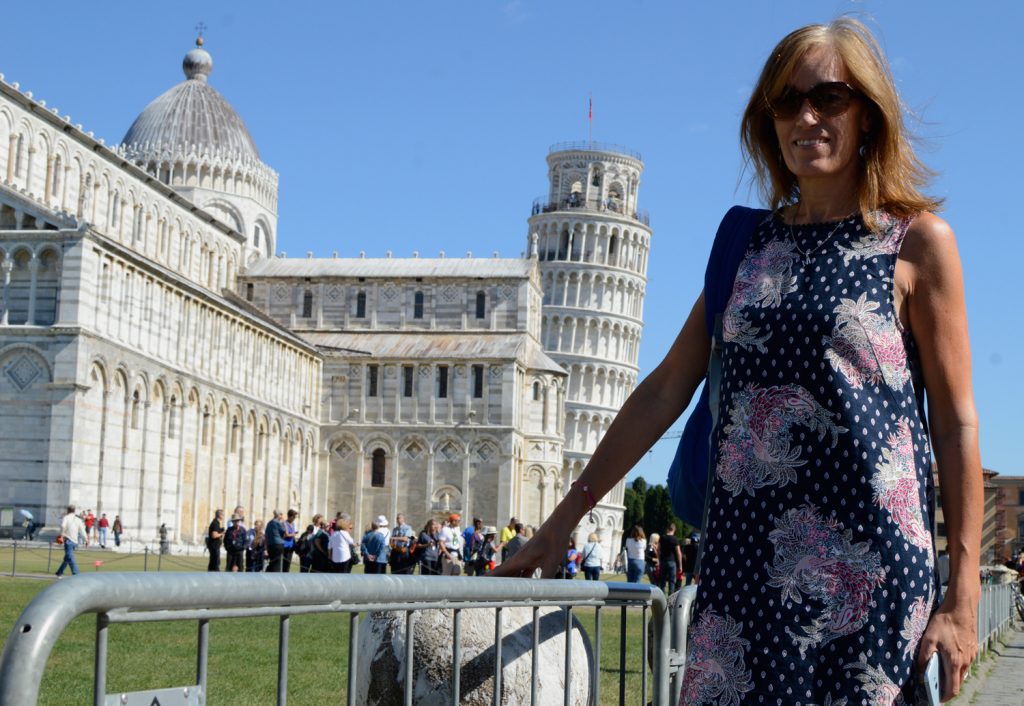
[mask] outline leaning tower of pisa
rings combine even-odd
[[[651,230],[647,214],[638,208],[638,188],[643,165],[639,154],[619,146],[586,142],[555,144],[547,155],[549,186],[548,194],[535,200],[529,225],[531,251],[539,260],[544,293],[542,341],[547,352],[569,372],[565,408],[565,462],[561,488],[563,495],[585,466],[613,418],[638,381],[638,357]],[[594,514],[597,527],[586,516],[578,530],[583,538],[596,529],[608,550],[617,551],[622,537],[624,483],[619,483],[599,503]]]

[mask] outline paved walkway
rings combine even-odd
[[[993,651],[994,661],[983,662],[981,678],[973,685],[969,679],[960,696],[950,703],[956,706],[966,705],[975,706],[1024,706],[1024,627],[1018,623],[1002,637],[1006,647],[997,643]]]

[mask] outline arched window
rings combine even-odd
[[[258,224],[254,226],[253,243],[254,247],[259,248],[261,240],[261,229]]]
[[[366,293],[361,291],[357,294],[356,309],[356,318],[366,318]]]
[[[478,319],[484,319],[486,314],[486,294],[482,291],[478,291],[476,295],[475,317]]]
[[[378,448],[373,452],[372,459],[371,482],[371,486],[381,488],[385,486],[386,455],[383,449]]]
[[[176,396],[171,396],[169,406],[168,437],[172,439],[177,438],[177,415],[178,413]]]
[[[313,294],[310,290],[305,290],[303,297],[302,310],[302,318],[312,318]]]
[[[414,296],[414,306],[413,319],[422,319],[424,315],[424,293],[421,291],[417,291]]]
[[[533,383],[533,401],[540,401],[541,397],[541,385],[539,381]]]
[[[484,370],[484,365],[472,365],[473,383],[472,394],[474,398],[483,398],[483,392]]]

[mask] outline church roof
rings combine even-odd
[[[342,357],[366,355],[378,359],[390,359],[444,361],[459,360],[475,361],[493,359],[522,360],[531,370],[544,370],[565,374],[565,370],[536,345],[531,346],[525,333],[495,333],[480,331],[460,333],[411,330],[404,332],[383,332],[375,330],[355,332],[299,332],[302,338],[321,349],[321,353],[327,357],[338,354]]]
[[[251,277],[313,278],[350,278],[354,277],[375,278],[403,278],[407,277],[436,278],[528,278],[535,264],[534,260],[517,258],[389,258],[375,259],[353,258],[270,258],[259,260],[249,266],[244,276]]]
[[[186,80],[170,89],[151,102],[134,121],[122,140],[122,147],[138,152],[157,152],[168,149],[197,147],[197,151],[239,156],[259,160],[259,154],[253,139],[238,114],[221,94],[207,82],[213,67],[212,56],[202,48],[201,37],[196,47],[187,53],[182,63]]]

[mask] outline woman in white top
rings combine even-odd
[[[346,513],[342,513],[338,519],[335,531],[331,536],[329,542],[330,557],[332,564],[331,573],[350,573],[352,566],[352,549],[354,545],[354,541],[349,531],[352,527],[351,517]]]
[[[592,532],[588,537],[588,542],[580,549],[581,559],[581,564],[586,580],[596,581],[599,580],[603,562],[603,549],[598,540],[598,535]]]
[[[645,572],[646,565],[645,560],[646,542],[645,535],[642,528],[637,525],[631,530],[629,538],[625,541],[625,546],[627,558],[627,582],[634,583],[638,583]]]

